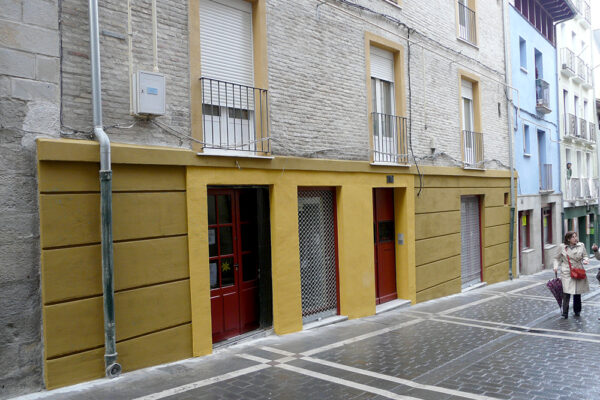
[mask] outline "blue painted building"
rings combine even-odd
[[[517,198],[520,273],[530,274],[552,266],[552,256],[562,236],[561,221],[562,204],[560,178],[560,144],[558,93],[556,36],[553,23],[573,17],[574,11],[568,0],[511,0],[509,8],[510,64],[512,86],[518,89],[519,95],[514,97],[514,149],[515,165],[519,176]]]

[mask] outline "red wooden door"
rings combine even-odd
[[[250,234],[253,224],[250,219],[242,220],[240,210],[240,192],[232,189],[211,189],[208,193],[209,259],[212,326],[213,342],[221,341],[248,331],[258,327],[258,277],[256,259],[256,251],[251,239],[254,235]],[[245,242],[243,236],[248,238]]]
[[[397,298],[396,281],[395,246],[394,203],[393,189],[373,189],[373,200],[374,208],[373,212],[374,218],[375,266],[376,298],[376,304],[380,304]]]

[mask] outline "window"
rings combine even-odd
[[[535,79],[543,79],[543,56],[541,52],[535,48],[534,52],[535,68]]]
[[[191,77],[192,81],[191,95],[193,119],[201,122],[192,126],[192,134],[203,145],[193,145],[199,150],[206,153],[230,154],[269,153],[267,92],[264,88],[268,86],[266,72],[266,15],[264,9],[264,0],[258,0],[253,2],[241,0],[200,0],[193,3],[190,10],[191,15],[196,15],[197,20],[191,25],[190,40]],[[198,87],[194,83],[199,76]]]
[[[519,214],[519,244],[520,250],[524,250],[530,248],[530,220],[531,210],[525,211],[519,211],[518,216]]]
[[[482,167],[484,152],[483,145],[483,136],[479,129],[479,105],[478,82],[461,75],[461,111],[461,116],[462,136],[461,136],[463,160],[465,167]]]
[[[375,161],[393,161],[389,156],[393,151],[395,147],[394,132],[395,101],[394,96],[394,58],[391,52],[371,46],[370,52],[371,58],[371,93],[373,124],[373,135],[374,155]]]
[[[369,90],[368,97],[369,102],[368,106],[372,139],[371,143],[372,161],[378,163],[409,164],[406,122],[406,118],[403,116],[404,104],[401,89],[402,53],[402,47],[396,43],[380,37],[367,33],[366,38],[367,44],[368,86]]]
[[[524,154],[528,156],[531,154],[530,149],[530,137],[529,126],[525,124],[523,124],[523,130],[524,150]]]
[[[527,60],[526,53],[527,55],[526,48],[526,42],[523,38],[519,38],[520,58],[520,65],[522,69],[526,71],[527,69]]]
[[[542,208],[542,217],[543,235],[545,244],[552,244],[553,240],[552,236],[553,232],[552,227],[552,206]]]
[[[476,21],[475,4],[475,0],[457,0],[458,14],[458,34],[459,38],[473,44],[477,43]]]

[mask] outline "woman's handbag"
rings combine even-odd
[[[567,258],[569,265],[571,278],[574,279],[579,280],[586,279],[586,273],[585,269],[581,268],[572,268],[569,256],[567,254]]]

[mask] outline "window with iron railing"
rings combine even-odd
[[[540,190],[543,191],[551,191],[553,190],[552,185],[552,164],[542,164],[540,174]]]
[[[550,90],[548,82],[542,79],[536,79],[536,109],[538,112],[547,113],[551,112],[550,105]]]
[[[375,162],[391,163],[398,164],[409,164],[407,129],[407,119],[403,117],[375,112],[372,113],[373,125],[373,157]]]
[[[230,152],[270,153],[270,142],[268,102],[268,90],[207,78],[201,78],[202,102],[202,111],[203,117],[202,121],[204,150],[226,150]]]
[[[583,118],[579,118],[579,135],[582,139],[589,140],[588,129],[588,125],[587,121]]]
[[[475,11],[469,8],[467,0],[458,0],[458,7],[459,29],[459,37],[464,40],[472,44],[477,44],[476,20],[476,16]]]
[[[576,71],[575,59],[576,57],[574,53],[568,48],[562,48],[560,51],[561,66],[562,70],[570,76],[572,76]]]
[[[461,139],[463,147],[463,163],[466,168],[483,168],[484,152],[483,134],[480,132],[476,132],[463,130]]]
[[[575,137],[580,135],[578,135],[577,122],[577,117],[573,114],[569,114],[568,117],[568,127],[567,134],[570,136]]]

